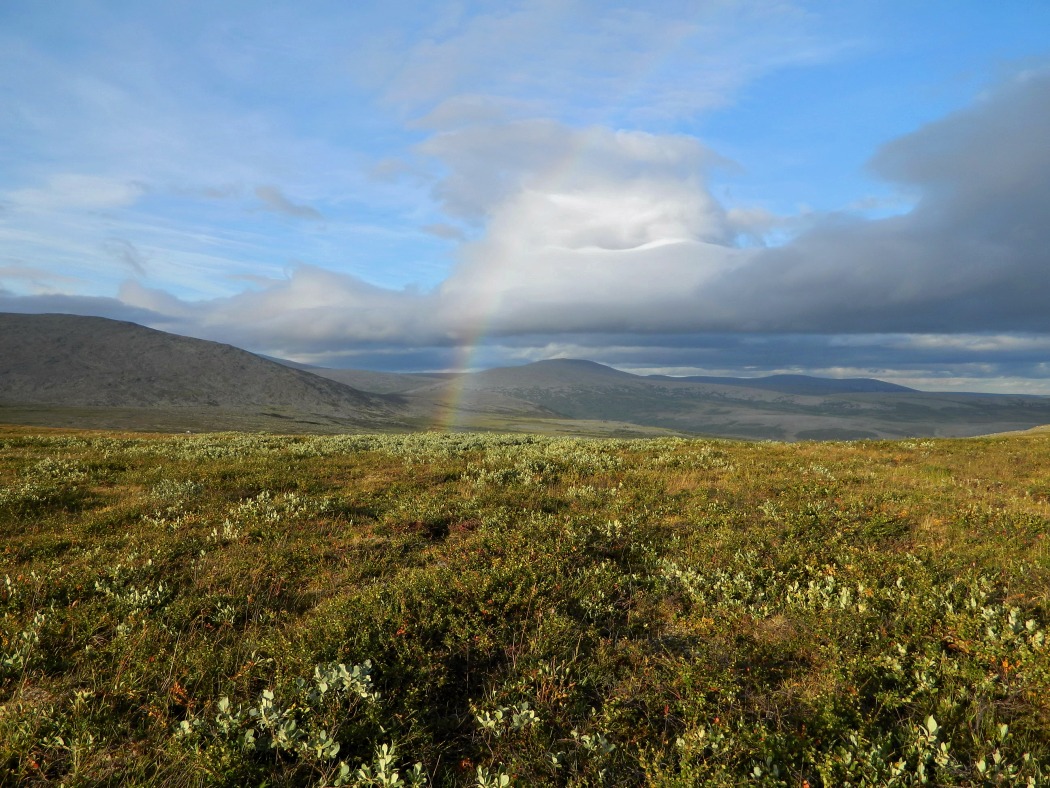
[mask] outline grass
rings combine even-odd
[[[688,440],[586,440],[522,435],[276,436],[227,433],[171,436],[0,427],[0,783],[35,785],[632,785],[677,786],[1045,785],[1050,778],[1050,433],[961,440],[792,444]]]

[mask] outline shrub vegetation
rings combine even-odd
[[[0,783],[39,784],[458,786],[553,785],[736,786],[1045,785],[1050,778],[1050,435],[1026,435],[966,440],[781,444],[669,439],[622,441],[477,434],[289,437],[237,434],[158,436],[0,429]]]

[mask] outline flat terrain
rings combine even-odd
[[[677,439],[591,440],[496,434],[276,436],[243,434],[155,435],[0,427],[0,783],[32,785],[594,785],[651,786],[1045,785],[1050,772],[1050,434],[1045,431],[978,439],[779,444]]]

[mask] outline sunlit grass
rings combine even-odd
[[[787,444],[679,440],[573,440],[523,435],[277,436],[234,434],[166,437],[13,429],[0,430],[0,773],[16,783],[399,785],[914,785],[1042,785],[1050,770],[1050,551],[1050,436],[1036,435],[972,440]]]

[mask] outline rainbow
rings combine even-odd
[[[445,386],[434,415],[434,422],[429,428],[434,431],[447,432],[454,431],[458,415],[462,409],[466,379],[464,374],[473,370],[473,362],[481,343],[484,332],[480,327],[472,333],[470,341],[456,345],[452,367],[448,371],[457,374]],[[483,326],[486,321],[479,320],[479,326]]]
[[[452,367],[446,371],[456,373],[446,386],[436,409],[430,429],[434,431],[449,432],[456,429],[457,415],[462,412],[466,386],[465,374],[476,370],[475,363],[478,352],[482,346],[490,324],[497,311],[500,298],[491,296],[485,299],[485,306],[455,348]],[[618,100],[610,103],[608,119],[612,118],[616,107],[625,105],[629,99],[643,93],[646,85],[673,61],[674,56],[684,49],[688,40],[687,34],[672,39],[662,52],[655,53],[632,79],[624,79]],[[583,134],[577,134],[564,154],[551,161],[544,175],[548,182],[557,183],[563,179],[568,179],[587,152],[588,145]],[[698,11],[698,19],[702,14]]]

